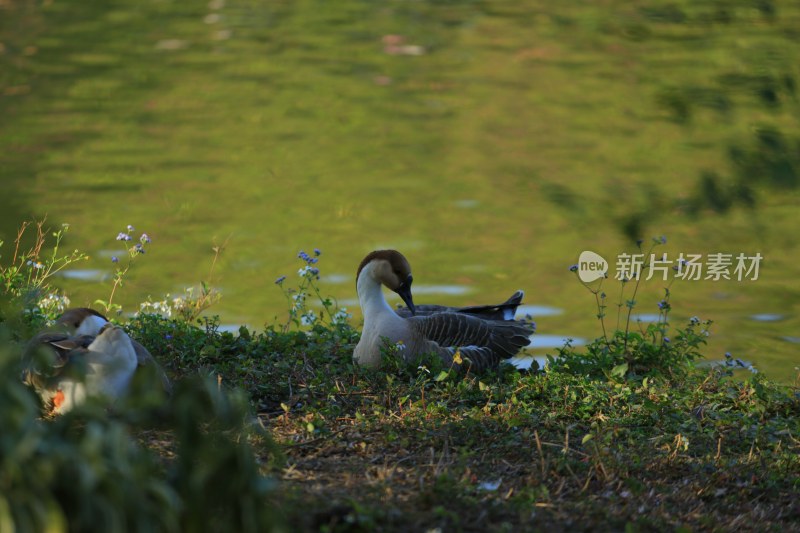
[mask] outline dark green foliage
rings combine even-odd
[[[269,500],[271,482],[260,474],[250,442],[256,440],[268,451],[268,438],[252,428],[247,399],[219,388],[216,383],[198,378],[182,382],[169,402],[156,408],[147,399],[116,406],[114,415],[94,402],[53,420],[40,420],[40,405],[34,394],[19,382],[18,357],[11,348],[3,325],[4,339],[0,345],[0,485],[0,529],[24,531],[195,531],[209,530],[266,531],[275,528],[276,521]],[[142,423],[174,442],[178,457],[168,461],[146,437],[153,431],[142,432]]]
[[[131,321],[127,329],[154,353],[158,354],[166,367],[177,377],[200,375],[220,377],[225,384],[247,390],[256,409],[272,411],[280,408],[278,398],[314,387],[315,383],[307,381],[309,369],[318,374],[317,379],[346,374],[352,371],[352,351],[358,339],[356,331],[346,324],[337,324],[327,328],[319,324],[308,331],[280,331],[270,328],[258,334],[241,327],[237,335],[218,331],[218,319],[203,319],[198,322],[202,327],[153,315],[140,315]]]
[[[796,188],[800,183],[800,139],[788,137],[782,133],[779,129],[771,127],[761,127],[755,133],[754,138],[749,145],[731,147],[729,155],[740,183],[763,183],[770,186],[782,189]]]
[[[765,187],[779,190],[796,189],[800,184],[800,139],[788,137],[776,128],[767,126],[756,129],[754,138],[747,143],[739,143],[731,146],[727,152],[734,174],[732,178],[725,178],[713,171],[704,171],[700,176],[694,193],[685,205],[687,211],[695,215],[705,208],[717,213],[724,213],[736,206],[752,208],[756,205],[756,187]]]
[[[696,196],[701,200],[697,203],[704,203],[710,207],[713,211],[720,213],[727,211],[732,206],[732,199],[730,194],[721,187],[719,177],[716,173],[710,172],[704,172],[699,181],[699,189]]]
[[[692,110],[691,103],[687,96],[680,91],[672,90],[666,90],[659,93],[656,99],[656,103],[668,113],[671,120],[678,124],[686,124],[690,122],[692,115]]]
[[[706,338],[708,323],[691,322],[684,328],[676,331],[672,339],[666,337],[667,323],[649,324],[643,332],[633,331],[626,334],[622,331],[616,331],[607,342],[604,338],[599,338],[587,346],[585,354],[568,345],[558,350],[558,357],[550,359],[549,365],[555,372],[566,372],[589,377],[593,379],[621,379],[627,376],[633,379],[649,376],[670,376],[685,375],[691,363],[701,356],[700,349],[706,342]]]
[[[685,22],[687,18],[686,13],[676,4],[663,4],[659,6],[650,6],[640,8],[640,11],[645,18],[655,22],[678,24]]]
[[[800,430],[800,401],[796,392],[757,375],[741,381],[727,369],[694,369],[709,324],[693,319],[684,328],[670,328],[666,318],[671,306],[666,299],[660,306],[664,318],[648,329],[612,332],[584,349],[564,347],[544,372],[523,373],[507,366],[480,376],[456,373],[434,358],[403,364],[395,346],[386,346],[382,368],[367,371],[352,365],[352,348],[359,335],[349,325],[315,326],[308,331],[219,332],[216,319],[190,324],[142,314],[127,325],[130,333],[154,352],[177,380],[175,400],[149,417],[124,407],[111,417],[95,405],[53,421],[37,420],[38,406],[31,393],[6,375],[0,406],[3,500],[0,515],[37,529],[45,522],[78,530],[93,529],[191,531],[216,530],[264,531],[274,527],[276,505],[293,530],[349,531],[449,529],[517,530],[528,525],[532,507],[544,529],[601,524],[623,530],[626,524],[703,527],[702,516],[710,515],[716,524],[731,524],[754,497],[770,501],[771,525],[785,524],[788,516],[777,511],[797,489],[798,449],[789,436]],[[254,456],[276,457],[267,437],[252,429],[248,401],[281,444],[289,469],[280,491],[272,491]],[[234,383],[242,392],[228,395],[222,391]],[[701,489],[721,496],[698,500]],[[140,431],[143,419],[160,431]],[[5,371],[15,360],[4,358]]]
[[[693,318],[684,327],[672,328],[667,320],[671,307],[668,296],[660,304],[662,319],[647,328],[611,332],[583,349],[565,346],[543,372],[522,373],[507,366],[480,376],[455,373],[435,358],[404,364],[397,346],[387,344],[380,369],[361,370],[350,361],[357,333],[347,325],[317,326],[306,332],[269,330],[259,334],[242,328],[238,335],[218,332],[214,320],[194,325],[141,315],[129,325],[131,333],[154,350],[162,350],[164,363],[177,373],[218,375],[223,383],[238,383],[268,420],[273,434],[282,442],[293,474],[285,479],[281,498],[288,520],[294,528],[327,531],[405,530],[426,528],[508,530],[524,528],[534,507],[543,529],[601,523],[613,529],[676,528],[687,523],[699,528],[711,523],[728,524],[742,514],[745,503],[760,495],[770,501],[771,525],[785,524],[788,516],[776,510],[787,505],[797,487],[797,445],[786,437],[799,429],[800,399],[794,390],[774,384],[759,374],[742,381],[726,368],[696,368],[710,323]],[[697,491],[712,491],[717,497],[698,500]]]
[[[211,380],[195,378],[181,381],[176,391],[171,414],[177,446],[178,457],[170,475],[185,511],[180,516],[180,531],[225,530],[258,532],[274,528],[276,523],[273,512],[267,498],[274,483],[261,475],[248,438],[248,431],[242,431],[252,423],[249,417],[247,398],[240,393],[224,393]],[[268,439],[262,433],[260,439]]]

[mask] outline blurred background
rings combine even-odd
[[[601,335],[594,298],[568,269],[585,249],[597,252],[615,265],[617,254],[635,252],[637,238],[668,237],[658,254],[762,254],[758,280],[678,281],[671,285],[672,322],[682,324],[693,316],[714,321],[707,357],[721,359],[725,351],[750,362],[773,379],[790,381],[800,360],[800,190],[800,4],[776,0],[606,1],[602,2],[343,0],[336,1],[160,0],[0,0],[0,238],[6,255],[22,220],[45,217],[53,228],[70,223],[64,250],[80,249],[92,256],[59,279],[74,305],[89,305],[110,293],[115,267],[110,257],[125,255],[117,236],[129,224],[153,238],[145,255],[137,258],[115,299],[131,314],[147,299],[161,300],[208,279],[224,296],[211,310],[225,325],[257,328],[286,319],[287,302],[275,279],[286,274],[285,287],[299,282],[297,252],[320,248],[321,289],[361,321],[355,293],[355,269],[367,251],[390,246],[403,252],[414,266],[416,302],[461,305],[500,302],[521,287],[538,326],[537,353],[553,353],[566,337],[579,343]],[[645,324],[657,316],[666,283],[656,278],[640,286],[634,312]],[[615,326],[620,286],[608,280],[608,325]],[[225,246],[210,276],[215,246]]]

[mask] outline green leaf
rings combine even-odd
[[[587,444],[586,443],[594,438],[594,435],[591,433],[587,433],[582,439],[581,443],[583,444]]]
[[[448,378],[449,373],[448,372],[443,370],[444,371],[440,371],[440,372],[434,379],[435,382],[440,382]]]
[[[624,377],[628,370],[628,364],[627,362],[615,366],[611,372],[612,376],[617,377]]]

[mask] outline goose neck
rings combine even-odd
[[[357,290],[359,301],[364,316],[365,324],[379,317],[387,315],[397,316],[386,301],[383,294],[382,285],[370,276],[366,268],[361,273],[357,282]]]

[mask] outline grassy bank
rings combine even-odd
[[[586,377],[580,354],[568,355],[544,372],[522,373],[509,367],[488,375],[456,375],[430,361],[408,368],[389,361],[378,371],[355,368],[350,359],[358,333],[349,326],[317,327],[310,331],[218,332],[213,321],[199,326],[146,315],[129,324],[130,332],[156,352],[180,385],[170,403],[155,408],[137,403],[109,414],[94,406],[54,421],[39,420],[34,400],[4,371],[6,396],[26,398],[24,410],[4,397],[0,413],[3,424],[0,518],[19,529],[92,530],[96,525],[125,529],[176,530],[407,531],[536,531],[571,530],[600,531],[794,530],[798,523],[800,401],[797,388],[779,386],[757,375],[741,380],[728,370],[679,367],[647,377],[605,369],[609,377]],[[32,477],[20,477],[17,465]],[[229,388],[241,391],[229,399]]]
[[[402,364],[394,346],[386,346],[380,369],[355,367],[351,355],[360,335],[349,316],[319,291],[318,255],[298,254],[304,265],[296,284],[282,277],[275,282],[287,296],[287,314],[262,330],[221,331],[218,319],[199,316],[219,296],[203,292],[172,301],[150,302],[145,312],[122,322],[130,334],[155,354],[177,385],[171,398],[135,388],[130,399],[110,409],[95,402],[54,420],[42,419],[36,396],[19,382],[19,355],[27,340],[67,303],[49,284],[56,270],[79,256],[62,254],[48,249],[48,232],[41,231],[31,252],[23,247],[0,263],[0,281],[8,304],[0,307],[0,428],[0,531],[72,530],[225,531],[399,531],[439,529],[443,531],[662,530],[793,530],[800,519],[800,387],[775,383],[759,373],[741,375],[732,356],[727,365],[701,366],[712,323],[693,316],[685,323],[671,322],[672,301],[667,288],[655,324],[606,328],[606,308],[615,308],[598,286],[586,285],[596,298],[599,338],[585,347],[562,346],[543,370],[520,371],[507,364],[485,375],[457,373],[434,358]],[[639,281],[622,283],[617,307],[625,317],[633,313]],[[131,239],[130,260],[135,261],[148,241]],[[126,266],[119,267],[113,291],[125,286]],[[99,303],[115,311],[111,296]]]
[[[143,319],[133,323],[133,331],[156,345],[175,374],[202,372],[247,391],[260,419],[280,445],[286,460],[270,474],[281,481],[275,500],[288,523],[306,530],[387,531],[425,530],[439,527],[442,531],[597,530],[773,530],[797,528],[800,510],[796,496],[800,469],[800,399],[797,388],[781,387],[757,375],[744,379],[733,377],[728,369],[691,369],[677,362],[673,368],[636,374],[596,367],[609,377],[587,378],[584,355],[570,351],[546,372],[522,373],[509,368],[484,376],[456,375],[429,362],[412,369],[388,362],[382,370],[368,371],[354,367],[350,358],[358,333],[348,326],[319,327],[309,332],[217,333],[212,322],[199,329],[158,319]]]

